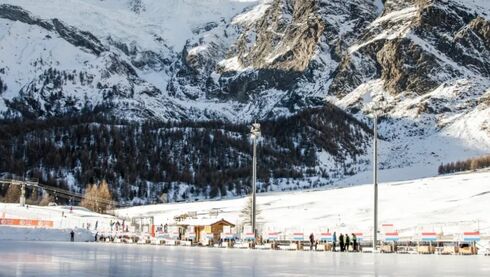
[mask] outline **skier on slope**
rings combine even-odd
[[[333,243],[333,249],[331,249],[335,252],[336,252],[336,248],[337,236],[335,231],[333,234],[333,239],[332,237]]]

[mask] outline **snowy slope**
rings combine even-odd
[[[487,237],[490,233],[490,216],[487,211],[490,198],[488,182],[490,175],[489,171],[458,174],[403,182],[381,183],[379,189],[379,224],[392,224],[405,236],[414,236],[423,231],[433,231],[446,234],[459,234],[464,231],[478,229]],[[372,185],[361,185],[359,186],[327,190],[297,192],[291,193],[267,193],[258,195],[258,206],[262,211],[259,220],[262,230],[272,230],[284,232],[302,231],[306,233],[324,231],[328,229],[343,232],[362,231],[368,236],[372,228]],[[245,203],[245,198],[231,200],[146,206],[117,210],[116,214],[123,216],[153,215],[157,224],[172,223],[175,216],[190,212],[197,212],[201,218],[210,217],[210,211],[218,211],[217,218],[224,218],[236,224],[242,224],[239,214]]]
[[[19,0],[1,0],[2,3],[20,6],[43,18],[57,18],[68,24],[91,32],[99,38],[105,38],[112,37],[116,40],[125,42],[129,44],[133,43],[145,50],[159,51],[163,46],[155,40],[155,36],[162,37],[166,45],[178,51],[184,47],[186,40],[193,36],[192,30],[206,23],[222,19],[228,19],[239,13],[246,8],[257,4],[258,0],[208,0],[204,1],[194,0],[182,0],[178,1],[170,0],[149,1],[119,0],[55,0],[45,1]],[[136,7],[140,1],[140,9]]]
[[[59,206],[51,207],[35,206],[31,205],[23,207],[17,204],[12,204],[0,203],[0,214],[2,218],[27,219],[48,220],[53,221],[53,228],[59,229],[74,228],[86,228],[88,222],[91,226],[91,230],[93,230],[97,221],[98,229],[100,231],[105,231],[110,230],[110,221],[116,220],[113,216],[98,214],[81,207],[73,207],[72,213],[70,210],[70,206]]]
[[[0,226],[0,241],[4,240],[21,241],[70,241],[70,233],[73,229],[74,233],[74,241],[81,242],[86,242],[94,240],[94,236],[92,232],[88,230],[79,228],[62,228],[64,229],[56,228],[26,228],[6,226]]]
[[[401,182],[381,183],[379,189],[379,224],[393,224],[404,238],[416,237],[423,231],[434,231],[440,234],[459,236],[462,232],[479,230],[486,239],[490,234],[490,216],[487,211],[490,198],[488,183],[490,173],[488,170]],[[339,232],[363,232],[365,240],[370,238],[372,230],[372,184],[327,190],[280,193],[269,193],[259,194],[257,199],[260,211],[258,222],[262,231],[277,231],[285,234],[300,231],[306,234],[312,232],[317,233],[332,230]],[[69,214],[69,207],[40,207],[36,206],[22,207],[16,204],[0,204],[0,211],[5,218],[15,218],[53,220],[55,224],[54,229],[30,228],[21,228],[0,226],[0,240],[67,240],[69,231],[76,228],[78,240],[91,240],[94,224],[98,221],[98,232],[106,232],[110,230],[109,223],[114,217],[94,213],[75,207],[73,213]],[[241,227],[240,212],[245,204],[247,198],[239,198],[230,200],[143,206],[116,210],[116,215],[125,218],[140,216],[154,216],[156,225],[174,222],[174,217],[189,212],[196,212],[199,218],[223,218]],[[90,232],[81,228],[81,224],[91,223]]]
[[[74,207],[70,213],[70,206],[45,207],[32,205],[23,207],[17,204],[12,204],[0,203],[0,218],[15,219],[21,219],[44,220],[53,221],[53,228],[9,226],[5,225],[0,225],[0,240],[14,240],[57,241],[70,241],[70,231],[75,231],[75,241],[93,241],[96,232],[110,232],[110,221],[116,222],[116,218],[111,216],[95,213],[80,207]],[[86,228],[88,223],[91,228]],[[97,223],[97,230],[94,229]]]

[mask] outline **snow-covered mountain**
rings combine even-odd
[[[37,119],[92,113],[143,122],[147,120],[194,121],[219,120],[243,125],[253,120],[272,120],[297,114],[330,102],[371,127],[374,102],[381,106],[381,168],[397,174],[384,175],[388,178],[402,179],[434,175],[440,163],[490,152],[490,2],[485,0],[159,0],[0,0],[0,111],[4,118],[19,117]],[[325,159],[319,146],[317,156],[318,166]],[[362,161],[369,160],[368,147],[364,147]],[[353,183],[364,181],[367,174],[361,174]],[[398,168],[408,168],[402,174]]]

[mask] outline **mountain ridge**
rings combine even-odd
[[[0,4],[0,100],[0,111],[4,119],[21,118],[37,120],[68,117],[92,113],[111,118],[138,122],[153,121],[190,122],[220,121],[245,125],[255,120],[265,122],[293,118],[330,104],[336,105],[366,126],[372,126],[372,115],[377,105],[381,105],[380,130],[382,139],[381,170],[417,167],[426,168],[419,177],[435,174],[440,163],[483,154],[490,152],[490,17],[490,4],[482,0],[398,0],[300,1],[288,0],[234,1],[214,0],[204,4],[194,1],[160,1],[148,0],[126,1],[65,0],[59,9],[53,9],[62,2],[53,0],[41,4],[31,0],[3,0]],[[363,156],[352,174],[369,170],[369,145],[362,143]],[[325,146],[316,141],[316,164],[321,165]],[[323,165],[342,170],[342,160]],[[286,179],[276,188],[287,187]],[[311,126],[316,122],[305,121],[304,125]],[[0,172],[11,173],[5,166]]]

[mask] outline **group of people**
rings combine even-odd
[[[345,235],[341,233],[338,238],[338,243],[340,248],[340,252],[347,252],[350,250],[349,249],[354,252],[356,252],[360,251],[360,246],[356,236],[353,232],[350,238],[348,234],[345,234]],[[337,238],[336,233],[337,232],[334,232],[333,237],[333,251],[336,251]]]
[[[334,232],[332,238],[332,251],[336,252],[337,243],[337,241],[340,248],[340,252],[350,252],[348,251],[356,252],[360,251],[360,245],[356,235],[353,232],[350,237],[348,234],[342,234],[341,232],[338,238],[336,232]],[[315,240],[314,235],[312,232],[309,237],[310,245],[310,250],[317,249],[318,241],[319,240]]]
[[[125,220],[122,221],[122,225],[119,221],[112,221],[111,219],[110,223],[110,227],[112,232],[114,227],[115,229],[115,231],[120,231],[120,230],[124,232],[128,232],[129,231],[129,227],[126,223],[125,225]]]

